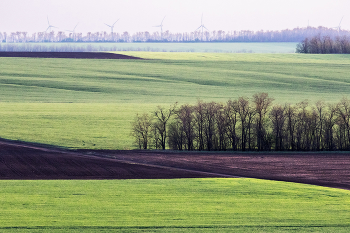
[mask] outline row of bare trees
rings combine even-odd
[[[225,103],[207,102],[199,101],[194,105],[185,104],[180,106],[174,105],[169,108],[158,107],[152,114],[145,113],[141,115],[137,115],[132,125],[132,133],[140,149],[156,149],[193,150],[222,151],[226,150],[257,151],[317,151],[350,150],[350,101],[344,97],[338,104],[327,104],[321,101],[313,105],[305,101],[295,104],[273,104],[273,99],[269,97],[267,93],[259,93],[250,98],[241,97],[236,100],[230,100]]]
[[[63,31],[39,32],[31,34],[24,32],[11,32],[13,33],[0,32],[0,42],[15,43],[38,42],[198,42],[202,41],[207,42],[299,42],[305,38],[309,38],[319,34],[324,35],[328,35],[332,38],[339,36],[349,36],[350,32],[346,30],[339,30],[323,27],[309,27],[289,29],[278,31],[252,31],[248,30],[234,31],[225,31],[221,30],[204,32],[198,31],[178,33],[171,33],[169,30],[162,33],[156,32],[151,33],[147,31],[143,32],[137,32],[133,34],[126,31],[121,33],[110,33],[105,31],[99,32],[89,32],[84,35],[81,33],[69,33],[67,34]]]
[[[297,46],[296,52],[298,53],[321,54],[350,54],[350,36],[338,36],[334,38],[328,35],[322,37],[319,33],[318,35],[308,38],[309,37],[306,38],[300,43]]]

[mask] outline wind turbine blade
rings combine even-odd
[[[203,25],[204,28],[209,31],[209,29],[208,29]]]
[[[340,23],[339,24],[338,28],[340,28],[342,21],[344,17],[344,15],[341,19]]]
[[[111,27],[113,27],[109,25],[105,23],[106,26]]]
[[[113,27],[119,20],[119,19],[113,23]]]
[[[161,24],[162,25],[164,20],[166,16],[165,15],[162,21]]]
[[[79,23],[77,23],[73,30],[73,32],[74,32]]]
[[[44,31],[47,32],[47,30],[51,29],[50,28],[50,26]]]
[[[202,27],[202,25],[196,29],[194,30],[196,31]]]
[[[48,25],[50,25],[48,15],[47,17]]]

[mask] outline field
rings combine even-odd
[[[307,99],[311,102],[322,100],[335,103],[345,96],[349,96],[350,72],[350,60],[348,55],[310,55],[288,54],[247,54],[169,53],[124,52],[124,54],[142,57],[150,60],[101,60],[65,59],[7,58],[0,58],[0,118],[0,137],[17,140],[30,141],[72,148],[126,149],[135,148],[130,133],[130,124],[136,113],[150,111],[158,105],[168,106],[174,102],[185,103],[194,103],[199,99],[210,101],[224,102],[231,98],[237,98],[241,96],[251,96],[256,93],[266,92],[280,103],[296,103]]]
[[[0,58],[0,137],[11,139],[48,144],[77,149],[134,149],[130,135],[130,124],[135,114],[154,109],[158,105],[168,106],[176,101],[183,103],[195,103],[197,99],[223,101],[241,96],[250,96],[258,92],[267,92],[280,103],[289,102],[294,103],[307,99],[313,102],[320,99],[335,103],[348,94],[350,79],[350,56],[332,55],[262,54],[160,53],[126,52],[149,60],[93,60],[65,59]],[[242,178],[207,178],[203,179],[107,180],[1,180],[0,185],[0,232],[109,232],[113,231],[136,232],[349,232],[350,193],[345,190],[295,183]],[[324,183],[316,183],[335,187],[348,188],[348,169],[341,169],[348,161],[347,153],[319,156],[300,154],[296,157],[274,154],[200,154],[201,163],[194,154],[177,153],[165,156],[159,153],[141,154],[136,151],[136,157],[119,151],[107,151],[94,152],[82,150],[72,152],[65,150],[58,152],[66,156],[61,160],[65,166],[56,167],[59,156],[53,150],[45,148],[38,151],[28,147],[24,150],[9,148],[1,144],[0,163],[0,175],[6,178],[5,170],[12,170],[18,179],[23,179],[24,173],[31,174],[26,179],[43,179],[44,171],[50,171],[53,179],[60,179],[53,174],[64,174],[64,179],[85,179],[94,175],[94,179],[107,178],[101,174],[115,175],[125,169],[126,178],[149,178],[153,174],[160,176],[172,173],[172,178],[197,177],[198,173],[219,171],[231,175],[311,183],[323,178]],[[92,153],[106,153],[107,158],[96,159]],[[78,170],[73,168],[79,167],[84,177],[78,175]],[[22,165],[13,167],[11,161]],[[129,161],[122,161],[126,156]]]
[[[223,177],[242,176],[326,185],[334,187],[349,188],[349,165],[348,154],[279,154],[247,153],[241,154],[219,153],[197,153],[134,151],[93,151],[85,150],[73,151],[50,147],[44,147],[27,143],[13,143],[0,140],[0,207],[0,232],[109,232],[113,231],[130,232],[301,232],[348,232],[349,228],[350,192],[346,190],[287,182],[242,178],[212,178],[200,179],[195,177]],[[127,180],[109,180],[118,178]]]
[[[350,227],[349,223],[350,199],[349,191],[300,184],[248,179],[211,179],[139,180],[114,180],[84,181],[80,180],[62,181],[0,181],[1,204],[0,223],[0,231],[5,232],[82,232],[107,232],[119,230],[125,232],[189,232],[323,232],[347,232]]]
[[[0,50],[4,50],[8,47],[11,50],[31,51],[35,49],[41,51],[62,51],[63,47],[67,51],[134,51],[163,52],[178,52],[223,53],[295,53],[297,43],[291,42],[285,43],[23,43],[25,44],[15,43],[0,44]]]

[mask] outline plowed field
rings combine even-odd
[[[4,141],[0,144],[0,179],[161,179],[184,178],[223,177],[245,177],[267,179],[312,184],[346,189],[350,189],[350,154],[344,153],[219,153],[140,151],[94,151],[90,150],[72,151]]]
[[[142,59],[142,58],[137,57],[111,53],[97,52],[0,52],[0,57],[18,57],[39,58],[66,58],[85,59]]]

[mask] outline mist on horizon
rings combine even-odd
[[[315,27],[322,26],[330,28],[338,27],[341,20],[340,28],[344,30],[350,30],[350,17],[346,16],[350,5],[348,0],[303,0],[286,1],[274,0],[244,0],[235,1],[225,0],[195,0],[191,1],[179,0],[164,1],[160,0],[151,0],[147,1],[139,0],[124,1],[120,0],[91,0],[87,1],[69,0],[2,0],[0,11],[0,32],[14,32],[18,31],[31,33],[47,31],[49,25],[48,20],[51,26],[50,30],[68,32],[74,30],[82,33],[103,31],[110,32],[111,28],[105,24],[111,25],[119,19],[112,30],[117,33],[127,31],[131,33],[147,31],[151,33],[160,31],[160,27],[154,27],[161,24],[163,19],[163,31],[178,32],[193,32],[203,24],[206,30],[212,31],[217,30],[231,31],[250,30],[254,31],[265,30],[278,30],[308,27]]]

